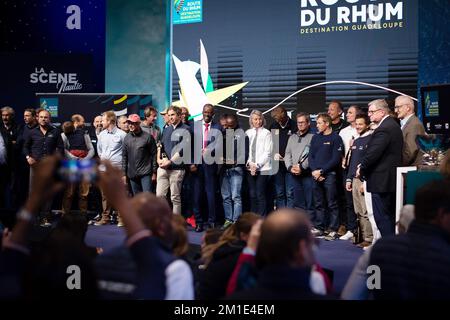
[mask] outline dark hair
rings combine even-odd
[[[172,248],[173,254],[177,257],[183,257],[188,253],[189,249],[189,243],[185,225],[186,222],[182,216],[174,214],[172,217],[172,225],[173,235]]]
[[[310,115],[304,112],[300,112],[296,115],[296,119],[298,119],[300,117],[305,117],[305,118],[309,124],[311,122],[310,119]]]
[[[67,135],[72,134],[75,130],[74,123],[71,121],[67,121],[63,123],[62,128],[64,134]]]
[[[234,114],[227,114],[227,120],[230,119],[235,121],[238,122],[238,119],[236,115]]]
[[[37,116],[36,115],[36,110],[32,108],[28,108],[23,111],[25,112],[30,112],[33,117]]]
[[[75,123],[76,121],[77,123],[81,122],[82,118],[83,118],[82,115],[78,114],[74,114],[73,116],[72,114],[71,121]]]
[[[218,248],[227,243],[230,243],[237,240],[241,240],[240,237],[241,233],[245,234],[249,234],[252,227],[261,216],[251,212],[246,212],[241,215],[236,222],[225,230],[221,236],[217,243],[213,244],[210,248],[205,248],[203,256],[204,262],[207,266],[212,259],[214,253]]]
[[[152,112],[156,113],[157,115],[157,109],[152,106],[147,106],[144,110],[144,116],[145,118],[150,117]]]
[[[437,216],[440,209],[444,209],[445,211],[450,213],[450,182],[443,180],[435,180],[423,186],[416,192],[415,199],[415,219],[420,222],[425,223],[429,223],[433,221]]]
[[[329,104],[329,105],[333,103],[338,105],[338,108],[342,111],[344,111],[343,108],[342,102],[341,102],[337,100],[332,100]]]
[[[203,106],[202,110],[205,110],[205,108],[212,108],[214,112],[214,106],[212,104],[208,103]]]
[[[362,113],[363,113],[363,111],[361,107],[357,105],[350,105],[346,110],[347,112],[350,108],[354,108],[356,112],[356,115],[358,115]]]
[[[369,125],[370,123],[370,119],[368,115],[364,113],[360,113],[362,114],[357,114],[355,118],[355,120],[358,119],[364,119],[366,125]]]
[[[172,110],[179,116],[181,116],[182,111],[180,107],[175,106],[171,106],[167,109],[167,113],[171,110]]]
[[[273,212],[272,215],[283,214],[289,216],[290,223],[285,223],[282,225],[276,225],[270,220],[270,216],[263,224],[261,228],[261,235],[255,260],[258,268],[261,268],[267,265],[282,264],[289,264],[295,261],[298,250],[298,245],[301,240],[309,240],[311,237],[309,219],[304,211],[292,209],[281,209],[282,213]]]
[[[283,106],[279,106],[277,107],[271,111],[271,117],[274,117],[275,114],[281,114],[285,116],[287,116],[287,112],[285,108]]]

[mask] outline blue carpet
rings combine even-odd
[[[315,255],[322,267],[332,270],[334,273],[333,285],[337,293],[341,292],[349,276],[354,265],[359,257],[363,253],[362,249],[352,245],[350,241],[344,241],[340,240],[332,241],[327,241],[321,240],[319,248]],[[125,236],[124,229],[113,225],[106,226],[89,226],[86,238],[86,243],[91,246],[102,247],[105,252],[123,243]],[[196,245],[200,244],[203,233],[196,233],[190,230],[188,233],[189,242]]]

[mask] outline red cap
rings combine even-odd
[[[140,115],[134,114],[130,114],[132,115],[129,115],[127,120],[128,122],[139,123],[141,122],[141,120],[139,116]]]

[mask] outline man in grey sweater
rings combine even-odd
[[[296,117],[297,121],[298,131],[289,138],[285,153],[285,163],[288,173],[288,184],[290,187],[287,191],[287,206],[293,208],[300,208],[308,212],[312,220],[314,214],[312,193],[313,183],[308,161],[309,148],[313,135],[310,131],[310,119],[308,114],[300,112]]]

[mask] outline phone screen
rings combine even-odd
[[[95,181],[97,177],[96,161],[91,159],[88,160],[84,159],[79,160],[69,159],[65,159],[61,161],[61,163],[58,172],[59,176],[62,180],[70,183],[87,182],[91,183]]]

